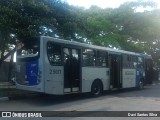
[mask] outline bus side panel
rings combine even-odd
[[[123,69],[122,72],[123,70],[122,83],[122,88],[125,88],[136,87],[136,69]]]
[[[44,61],[44,70],[43,68],[44,72],[43,70],[44,76],[44,92],[48,94],[56,94],[60,95],[64,93],[63,91],[64,89],[64,82],[63,84],[64,78],[64,67],[62,66],[51,66],[48,59],[47,52],[47,43],[48,39],[44,39],[43,42],[44,48],[43,46],[44,50],[43,49],[44,53],[44,56],[43,54],[44,58],[43,57]]]
[[[63,94],[64,84],[64,74],[63,70],[64,72],[64,67],[62,66],[54,66],[46,65],[45,68],[46,68],[45,71],[45,93],[52,94]]]
[[[109,74],[109,68],[102,68],[86,67],[82,67],[82,92],[90,92],[91,90],[91,86],[93,82],[95,79],[99,79],[102,80],[103,84],[103,90],[109,90],[109,86],[110,82],[108,72]]]

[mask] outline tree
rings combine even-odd
[[[0,35],[1,35],[0,39],[1,47],[0,45],[1,56],[0,63],[8,56],[12,53],[15,53],[13,52],[9,53],[5,58],[4,53],[8,48],[8,44],[16,44],[16,39],[20,40],[20,41],[27,37],[33,36],[46,35],[54,37],[56,36],[67,39],[75,38],[75,32],[76,34],[78,24],[80,20],[76,17],[76,12],[71,9],[75,9],[75,7],[72,7],[65,3],[60,0],[27,0],[29,1],[23,0],[18,0],[20,1],[15,0],[11,0],[5,1],[7,0],[1,0],[0,3]]]
[[[136,10],[139,6],[144,8],[149,6],[150,7],[156,7],[156,3],[155,3],[151,1],[139,1],[137,2],[129,2],[125,3],[118,8],[112,9],[102,9],[96,6],[92,6],[90,9],[84,10],[81,16],[83,17],[85,36],[87,40],[93,44],[109,47],[116,47],[116,48],[135,52],[139,52],[151,54],[157,63],[160,56],[158,54],[160,50],[159,49],[159,30],[160,26],[159,21],[159,14],[160,12],[158,10],[152,11],[136,12]]]
[[[85,9],[71,6],[66,3],[59,0],[18,0],[0,0],[0,47],[1,55],[0,64],[10,53],[4,57],[5,50],[9,50],[8,44],[12,44],[16,45],[16,40],[22,40],[27,37],[32,36],[36,36],[43,35],[55,37],[82,42],[91,43],[96,45],[122,49],[135,52],[146,52],[150,54],[155,58],[158,63],[159,57],[156,56],[160,53],[159,47],[160,43],[159,41],[160,19],[159,21],[160,11],[158,10],[151,11],[147,11],[140,13],[136,12],[136,8],[141,7],[148,7],[146,6],[154,7],[157,5],[153,2],[141,0],[138,2],[129,2],[125,3],[118,8],[112,9],[111,8],[103,9],[93,5],[90,9]],[[14,53],[14,49],[12,53]]]
[[[90,9],[86,10],[83,11],[84,29],[83,29],[85,34],[84,35],[87,40],[93,44],[101,46],[106,46],[106,47],[110,45],[111,44],[113,44],[118,47],[119,46],[117,40],[118,37],[117,34],[114,33],[114,30],[116,26],[109,20],[109,16],[111,13],[112,9],[102,9],[96,6],[92,6]]]

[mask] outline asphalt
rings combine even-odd
[[[0,101],[5,101],[9,100],[9,97],[0,97]]]
[[[0,97],[0,101],[6,101],[10,99],[7,95],[6,97]],[[160,84],[160,80],[156,80],[158,81],[152,81],[154,82],[150,85],[155,85]]]

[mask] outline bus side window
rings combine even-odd
[[[129,61],[128,55],[124,54],[123,55],[123,68],[129,68],[129,62],[128,59]]]
[[[64,63],[67,63],[67,60],[69,62],[70,57],[69,53],[69,49],[68,48],[64,48],[63,50],[64,58]]]
[[[136,56],[132,56],[132,60],[133,68],[137,68],[137,63],[138,61]]]
[[[126,68],[134,68],[134,60],[135,62],[134,56],[126,54],[124,54],[123,57],[123,67]]]
[[[91,49],[84,49],[83,52],[83,65],[86,66],[95,66],[95,51]]]
[[[49,62],[52,66],[57,65],[61,65],[62,60],[61,59],[61,46],[53,43],[52,42],[48,42],[47,45],[47,54]]]
[[[131,57],[132,56],[128,55],[127,56],[128,68],[132,68],[131,63]]]
[[[144,66],[144,61],[142,57],[138,57],[138,62],[137,67],[139,68],[143,68]]]
[[[107,60],[108,56],[106,52],[102,51],[97,51],[97,66],[106,67],[107,67],[108,60],[107,62]]]

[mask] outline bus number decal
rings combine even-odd
[[[51,69],[50,70],[50,74],[61,74],[61,70]]]

